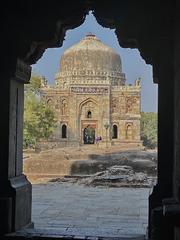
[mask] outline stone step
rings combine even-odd
[[[67,232],[65,235],[64,231],[60,230],[57,228],[47,228],[43,229],[25,229],[11,234],[7,234],[4,240],[26,240],[27,238],[33,240],[44,240],[42,239],[51,240],[55,239],[58,240],[64,239],[82,240],[144,240],[146,239],[144,235],[141,235],[121,234],[121,236],[102,236],[98,235],[96,236],[94,232],[92,236],[90,235],[84,235],[81,233],[75,232],[75,235],[73,232],[70,234]]]

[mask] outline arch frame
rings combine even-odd
[[[79,112],[83,111],[82,110],[82,107],[89,102],[91,102],[95,105],[97,106],[98,105],[96,101],[97,100],[92,99],[94,98],[88,97],[90,98],[87,98],[80,103],[79,106]]]
[[[127,122],[125,125],[125,136],[127,141],[133,141],[134,137],[134,127],[132,122]],[[131,132],[130,139],[128,135],[129,133],[128,134],[129,129],[130,127]]]
[[[174,126],[174,97],[174,69],[174,33],[173,31],[175,23],[174,11],[175,7],[171,5],[170,1],[164,2],[163,11],[161,11],[161,5],[160,1],[153,1],[149,4],[136,1],[125,1],[120,4],[114,1],[106,1],[103,3],[89,0],[91,1],[81,1],[63,3],[63,5],[58,1],[54,3],[45,3],[43,11],[40,2],[34,5],[29,3],[11,3],[5,2],[2,8],[3,16],[6,20],[2,22],[2,28],[4,33],[2,54],[4,66],[1,73],[3,78],[0,97],[2,95],[1,112],[4,118],[2,121],[2,136],[3,140],[1,145],[3,153],[3,158],[0,170],[0,177],[3,184],[3,189],[12,189],[8,192],[2,192],[0,202],[3,207],[2,196],[9,196],[10,201],[6,206],[12,206],[12,210],[9,214],[11,219],[0,232],[1,234],[16,231],[29,224],[31,220],[31,213],[29,209],[31,194],[31,189],[22,190],[22,186],[28,185],[28,181],[22,174],[21,166],[22,162],[21,153],[16,157],[14,149],[21,151],[21,142],[19,147],[7,139],[12,136],[20,142],[22,141],[22,131],[20,128],[15,133],[12,127],[15,123],[22,125],[22,100],[16,104],[19,109],[19,118],[13,119],[12,115],[12,108],[15,94],[14,90],[17,89],[16,94],[23,95],[23,84],[29,82],[30,76],[28,73],[30,69],[30,65],[36,62],[43,54],[47,47],[61,47],[67,29],[72,29],[82,24],[88,11],[92,10],[99,24],[105,27],[114,28],[119,42],[122,47],[138,48],[143,58],[148,63],[153,64],[153,77],[155,82],[159,82],[160,86],[160,91],[159,135],[163,136],[163,128],[167,130],[167,143],[163,145],[163,140],[159,139],[159,145],[164,146],[160,151],[159,158],[159,166],[163,166],[165,158],[170,159],[171,164],[166,162],[166,167],[170,172],[170,174],[160,174],[160,180],[156,189],[155,195],[159,194],[158,204],[153,201],[153,207],[161,206],[162,199],[172,195],[166,191],[171,189],[171,171],[173,167],[172,162],[175,157],[173,149],[174,139],[174,133],[168,129],[168,126]],[[22,196],[24,201],[23,208],[18,205],[18,196]],[[169,96],[167,104],[166,113],[163,112],[162,102],[166,102],[167,95]],[[167,186],[161,190],[161,183],[164,178]],[[163,122],[163,119],[169,111],[167,122]],[[164,54],[164,50],[166,50],[166,58],[163,58]],[[21,60],[21,69],[17,66]],[[18,166],[16,170],[17,176],[14,172],[15,166]],[[30,16],[35,16],[32,22]],[[26,214],[26,219],[21,218]],[[8,27],[11,21],[11,28]],[[21,189],[18,187],[21,182]],[[165,150],[167,145],[168,152]],[[4,224],[3,219],[0,223]],[[178,92],[176,96],[178,100]]]

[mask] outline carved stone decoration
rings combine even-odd
[[[71,87],[71,92],[76,93],[83,93],[90,94],[88,93],[93,94],[91,93],[96,94],[107,94],[109,92],[107,87]]]
[[[61,110],[61,98],[57,98],[56,100],[55,98],[55,110],[56,108],[58,112],[60,108]]]
[[[117,112],[118,104],[118,98],[114,98],[113,97],[111,107],[112,109],[112,113],[116,113]]]
[[[126,113],[131,113],[132,111],[132,99],[131,98],[127,98],[126,101]]]
[[[91,101],[89,101],[85,103],[84,106],[89,109],[92,109],[94,107],[94,103]]]
[[[61,103],[61,111],[62,115],[67,115],[67,107],[68,107],[67,103],[67,99],[63,99]]]
[[[80,104],[80,111],[81,115],[82,115],[86,118],[93,118],[91,117],[95,114],[92,113],[95,113],[96,115],[97,111],[96,104],[89,99],[88,99],[86,103],[86,101],[81,103]]]
[[[132,113],[136,114],[137,112],[136,108],[138,108],[137,97],[131,96],[129,97],[127,97],[126,100],[126,113]]]

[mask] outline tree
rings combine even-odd
[[[143,142],[143,145],[150,148],[154,148],[157,147],[157,113],[151,112],[142,112],[141,115],[141,138]]]
[[[30,84],[26,85],[25,88],[25,92],[24,113],[24,148],[33,147],[35,147],[36,143],[41,139],[47,140],[51,135],[53,132],[57,121],[55,117],[55,113],[53,109],[49,106],[48,106],[41,100],[40,93],[41,80],[41,76],[35,75],[34,74],[31,78]]]
[[[31,94],[38,95],[40,93],[41,81],[42,77],[38,75],[34,74],[31,76],[30,83],[25,85],[25,96],[27,96],[27,94]]]

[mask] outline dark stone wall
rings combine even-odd
[[[154,81],[159,83],[159,128],[158,183],[150,199],[150,203],[149,216],[150,216],[149,235],[151,239],[180,239],[179,228],[177,223],[179,218],[178,212],[179,202],[180,165],[179,154],[179,76],[180,78],[179,65],[180,38],[179,35],[179,7],[177,1],[133,1],[129,0],[117,1],[113,0],[97,1],[93,0],[61,1],[11,1],[7,0],[1,7],[1,51],[2,60],[0,98],[0,107],[1,111],[0,126],[0,144],[1,148],[0,161],[0,235],[20,229],[31,223],[31,186],[27,180],[22,174],[22,127],[23,93],[23,84],[29,80],[30,72],[28,65],[36,62],[42,55],[45,49],[49,47],[59,47],[62,45],[66,30],[74,28],[82,24],[88,11],[92,10],[99,24],[105,27],[114,28],[121,46],[123,47],[138,48],[144,60],[148,63],[153,65],[153,73]],[[176,225],[176,238],[173,237],[173,230]],[[21,59],[22,64],[18,65],[17,59]],[[165,201],[164,198],[171,198],[171,201]],[[165,234],[169,231],[169,235]]]

